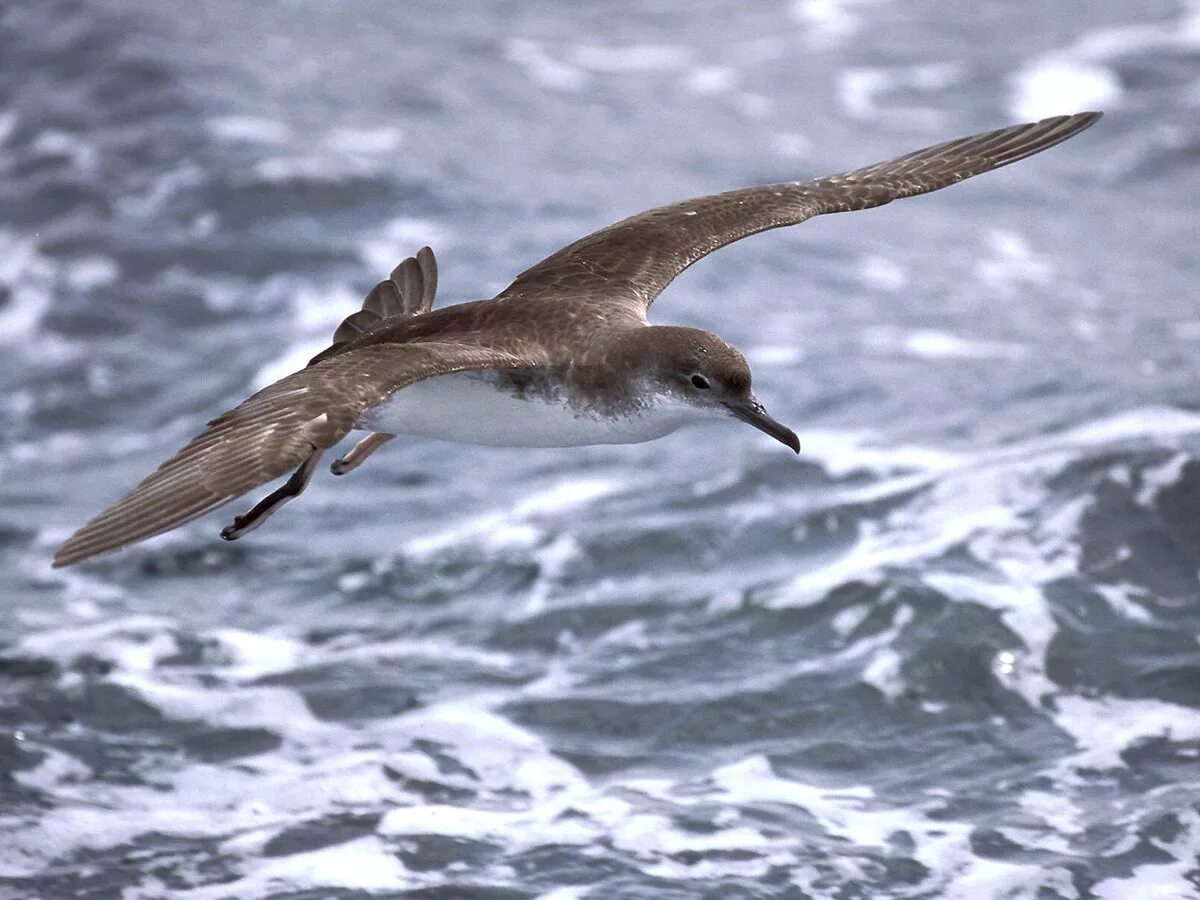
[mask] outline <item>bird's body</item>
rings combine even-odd
[[[323,453],[356,429],[372,433],[333,465],[335,475],[351,471],[394,434],[409,434],[484,445],[557,447],[649,441],[694,421],[732,417],[747,422],[799,452],[796,434],[769,417],[752,392],[749,368],[742,353],[715,335],[696,329],[649,325],[646,315],[651,303],[675,276],[703,256],[740,238],[825,213],[864,209],[944,187],[1049,148],[1090,126],[1100,114],[1083,112],[963,138],[840,175],[714,194],[651,210],[587,235],[523,272],[496,298],[432,309],[437,283],[436,263],[428,247],[401,263],[336,330],[332,345],[302,369],[274,383],[209,423],[209,427],[123,498],[77,531],[56,553],[54,566],[67,565],[175,527],[292,470],[292,477],[221,533],[229,540],[248,532],[305,488]]]
[[[660,438],[691,422],[717,416],[705,416],[697,408],[665,394],[631,385],[639,401],[615,410],[596,406],[552,373],[486,370],[433,377],[396,391],[380,404],[364,411],[355,426],[359,429],[388,434],[419,436],[476,445],[516,447],[569,447],[602,444],[637,443]]]

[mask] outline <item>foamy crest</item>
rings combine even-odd
[[[909,127],[916,125],[933,129],[941,124],[942,114],[933,107],[899,107],[885,103],[884,98],[890,92],[897,90],[928,92],[941,91],[955,83],[961,76],[959,66],[948,63],[927,64],[901,68],[881,68],[871,67],[851,68],[842,72],[839,79],[839,99],[846,114],[852,118],[876,122],[890,119]]]
[[[881,4],[881,0],[793,0],[789,10],[792,17],[808,28],[810,39],[817,44],[834,45],[843,43],[861,31],[873,7]]]
[[[1033,62],[1013,76],[1014,94],[1010,107],[1014,116],[1023,120],[1037,120],[1070,111],[1089,109],[1112,109],[1118,102],[1123,92],[1119,77],[1114,70],[1101,64],[1066,58],[1050,57]]]
[[[1024,284],[1047,284],[1054,273],[1052,264],[1048,258],[1035,252],[1023,236],[1015,232],[994,229],[989,232],[986,254],[975,264],[975,275],[984,284],[1009,296],[1015,296]]]
[[[1087,33],[1071,44],[1031,61],[1012,75],[1013,93],[1010,108],[1016,117],[1033,119],[1089,108],[1111,109],[1121,104],[1126,91],[1116,67],[1128,58],[1141,54],[1163,55],[1168,53],[1193,54],[1200,45],[1200,6],[1193,0],[1184,4],[1182,14],[1175,19],[1105,28]]]
[[[51,261],[41,254],[35,241],[0,228],[0,287],[8,293],[8,300],[0,309],[0,342],[8,343],[22,340],[36,333],[49,306],[54,287],[55,270]]]
[[[1101,900],[1128,900],[1132,898],[1177,898],[1194,897],[1196,893],[1195,877],[1196,860],[1200,855],[1200,815],[1193,808],[1177,814],[1181,827],[1174,837],[1166,840],[1156,839],[1153,843],[1156,848],[1175,858],[1170,861],[1146,863],[1135,867],[1134,873],[1127,877],[1108,878],[1094,885],[1091,892]]]
[[[269,118],[241,115],[232,115],[208,119],[208,127],[217,138],[230,141],[263,144],[277,144],[286,142],[291,137],[291,131],[285,123]]]
[[[403,553],[416,558],[427,558],[450,547],[471,544],[492,552],[508,548],[532,549],[543,543],[547,532],[541,525],[541,520],[554,517],[574,508],[585,505],[616,490],[616,484],[601,480],[580,479],[562,481],[543,490],[535,491],[511,509],[497,510],[474,516],[452,524],[446,528],[413,539],[404,544]]]
[[[397,217],[387,221],[383,226],[361,242],[360,254],[370,271],[381,279],[403,259],[414,254],[420,247],[428,245],[439,251],[453,244],[452,236],[445,226],[430,219],[407,217]]]
[[[570,54],[570,61],[580,68],[599,73],[615,74],[670,70],[677,70],[684,67],[692,56],[687,48],[673,45],[642,45],[616,46],[583,45],[573,48]]]
[[[505,56],[508,60],[521,67],[529,78],[539,86],[558,91],[577,91],[587,83],[588,74],[580,67],[555,58],[538,42],[530,39],[514,38],[507,43]]]
[[[921,329],[903,330],[888,326],[874,326],[863,331],[863,342],[873,351],[879,353],[893,353],[928,360],[1012,360],[1024,358],[1028,352],[1027,348],[1019,344],[968,338],[935,329]]]

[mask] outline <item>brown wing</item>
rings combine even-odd
[[[536,352],[514,353],[454,343],[377,344],[350,352],[284,377],[210,422],[208,428],[115,504],[87,523],[59,548],[52,563],[57,568],[171,529],[299,466],[314,450],[332,447],[352,429],[361,412],[406,385],[436,375],[482,368],[509,368],[536,365],[542,361]]]
[[[646,211],[582,238],[526,270],[499,297],[508,299],[555,294],[585,295],[592,292],[609,302],[626,303],[642,315],[662,290],[684,269],[714,250],[757,232],[800,223],[815,215],[876,207],[901,198],[933,191],[1036,154],[1084,130],[1101,117],[1099,112],[1085,112],[1006,128],[947,142],[847,173],[801,182],[791,182],[733,191],[694,199]]]
[[[333,335],[332,345],[311,360],[310,365],[336,354],[349,342],[370,331],[384,320],[418,315],[428,312],[432,307],[436,293],[438,278],[436,258],[431,248],[425,245],[412,257],[406,258],[392,271],[388,279],[380,282],[368,293],[360,309],[342,321]]]

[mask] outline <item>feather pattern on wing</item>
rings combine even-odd
[[[123,498],[83,526],[58,549],[53,563],[56,568],[167,531],[297,467],[316,449],[332,447],[351,430],[364,410],[386,399],[394,391],[428,377],[475,369],[513,368],[537,365],[543,361],[539,350],[511,347],[503,351],[480,346],[429,342],[406,344],[376,344],[334,357],[290,375],[261,390],[235,408],[213,419],[207,428]]]
[[[756,187],[696,198],[647,211],[590,234],[560,250],[525,271],[497,298],[508,302],[557,295],[578,302],[625,304],[642,316],[661,291],[685,268],[718,248],[760,231],[801,223],[814,215],[864,209],[939,189],[1027,157],[1060,143],[1093,124],[1101,114],[1089,112],[1014,126],[943,143],[847,173],[810,180]]]

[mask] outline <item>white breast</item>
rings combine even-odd
[[[643,442],[664,436],[687,422],[703,417],[695,408],[663,397],[635,415],[614,417],[604,416],[568,403],[564,396],[525,396],[506,388],[504,378],[494,373],[474,372],[433,377],[403,388],[364,413],[355,427],[384,433],[417,435],[464,443],[495,446],[554,447]]]

